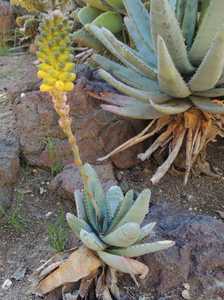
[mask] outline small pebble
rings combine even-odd
[[[191,298],[189,291],[190,290],[183,290],[182,293],[182,297],[187,300],[190,300]]]
[[[50,212],[46,213],[45,217],[48,218],[53,214],[53,212]]]
[[[38,171],[37,169],[33,169],[32,171],[33,175],[35,175],[39,172]]]
[[[39,191],[40,195],[42,195],[47,191],[42,187],[40,187]]]
[[[190,290],[190,285],[188,283],[184,283],[183,286],[186,290]]]
[[[21,93],[20,97],[23,98],[25,97],[25,93]]]
[[[6,279],[2,285],[2,289],[4,290],[8,290],[12,285],[12,281],[10,279]]]

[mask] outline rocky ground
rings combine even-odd
[[[65,138],[57,125],[57,117],[54,112],[49,98],[39,93],[35,70],[35,58],[29,55],[0,57],[0,204],[7,214],[1,214],[0,227],[1,240],[0,245],[0,299],[9,300],[25,300],[38,299],[31,295],[29,288],[29,276],[38,265],[53,254],[52,243],[52,236],[49,232],[49,225],[58,222],[64,236],[69,235],[63,243],[67,249],[75,242],[60,218],[61,212],[73,209],[73,190],[80,187],[80,181],[77,170],[71,165],[72,158]],[[137,289],[128,278],[120,278],[124,295],[123,299],[152,300],[179,300],[183,299],[202,300],[224,300],[224,206],[223,197],[224,191],[223,178],[215,179],[197,175],[192,175],[187,186],[183,186],[183,177],[169,173],[158,186],[151,186],[150,178],[156,168],[156,162],[152,161],[136,166],[136,153],[142,151],[143,145],[138,145],[134,150],[118,155],[104,165],[95,167],[104,183],[105,188],[117,182],[121,184],[124,191],[130,188],[138,190],[147,187],[152,188],[152,202],[150,220],[157,220],[157,225],[153,239],[162,238],[176,240],[176,246],[164,252],[144,257],[143,260],[148,264],[150,271],[146,280]],[[83,79],[80,79],[75,92],[70,96],[71,114],[73,121],[73,127],[77,133],[83,159],[95,164],[97,157],[105,154],[114,147],[135,134],[140,128],[139,124],[124,120],[119,120],[101,110],[98,104],[83,92]],[[223,149],[223,140],[209,147],[208,159],[219,171],[224,172]]]

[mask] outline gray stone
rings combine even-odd
[[[157,221],[156,234],[156,239],[170,239],[175,241],[176,245],[168,250],[144,256],[143,261],[149,266],[149,275],[143,284],[144,290],[149,291],[152,287],[156,288],[158,296],[165,296],[166,293],[174,289],[179,289],[183,290],[183,284],[188,282],[190,286],[190,293],[193,300],[213,300],[224,299],[224,223],[212,217],[205,215],[198,215],[187,211],[179,210],[167,204],[153,205],[147,221]],[[171,299],[179,300],[181,296],[177,295]]]
[[[4,210],[8,208],[12,200],[12,196],[13,186],[16,182],[18,178],[19,170],[19,144],[16,130],[15,121],[15,116],[13,111],[11,102],[9,99],[8,95],[0,92],[0,205]]]

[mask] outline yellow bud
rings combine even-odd
[[[45,63],[43,63],[38,66],[39,70],[43,71],[47,71],[46,72],[50,70],[51,68],[51,66]]]
[[[44,73],[46,72],[39,70],[41,71],[38,71],[37,75],[39,79],[43,79],[47,77],[47,73]]]
[[[40,89],[41,92],[48,92],[52,91],[53,87],[49,85],[45,84],[41,84]]]
[[[71,63],[66,63],[65,67],[64,68],[65,73],[66,72],[70,72],[74,70],[75,64]]]
[[[69,92],[73,90],[74,86],[75,85],[71,82],[65,82],[64,86],[64,90],[65,92]]]
[[[55,85],[56,89],[58,89],[60,91],[64,91],[65,87],[64,88],[64,83],[61,81],[56,81]]]
[[[72,73],[71,72],[69,80],[73,81],[76,80],[76,76],[77,78],[76,74]]]

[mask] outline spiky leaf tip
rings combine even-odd
[[[39,48],[39,51],[37,55],[40,62],[38,69],[38,77],[43,80],[40,89],[43,92],[50,92],[54,93],[55,91],[64,92],[69,92],[73,90],[73,82],[76,78],[76,76],[73,72],[74,68],[73,58],[71,45],[71,41],[69,36],[70,32],[70,25],[67,19],[58,11],[53,11],[43,22],[40,27],[41,33],[37,43]]]

